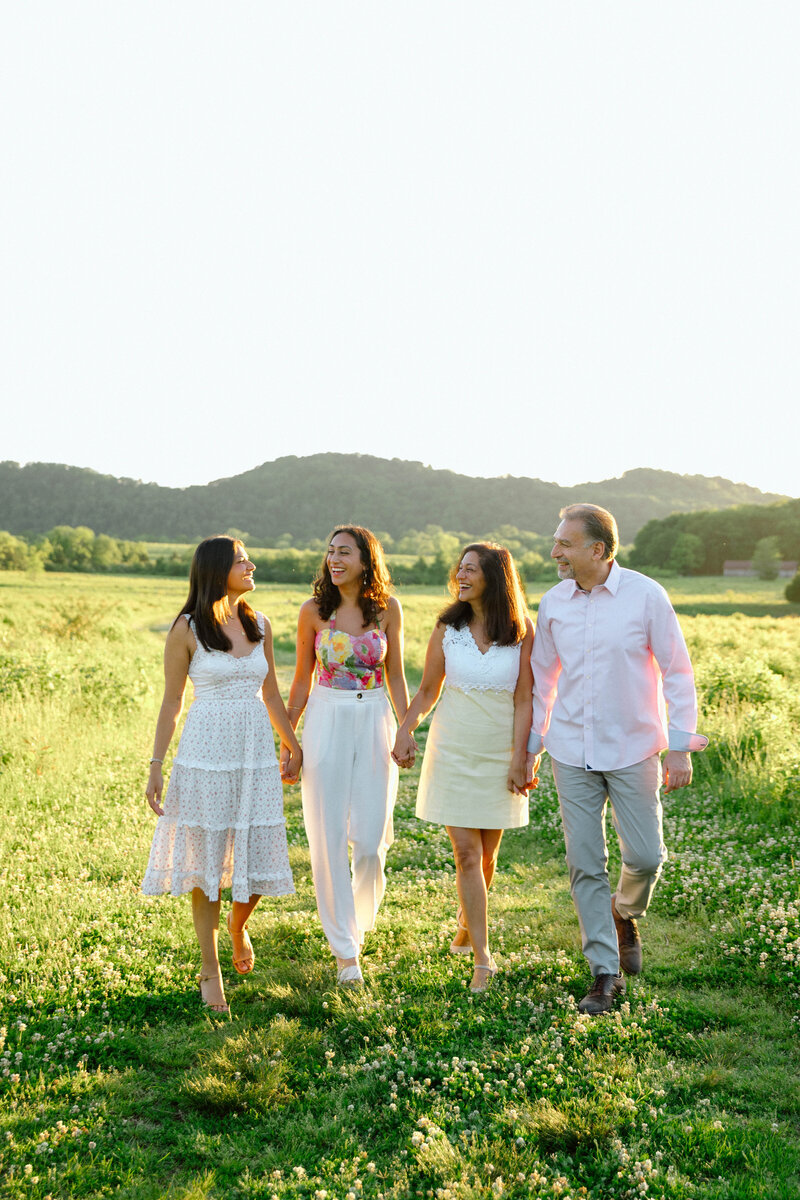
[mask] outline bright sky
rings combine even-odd
[[[206,0],[33,0],[4,6],[0,22],[0,267],[3,311],[0,326],[1,459],[63,462],[171,485],[207,482],[285,455],[333,450],[412,459],[474,475],[528,475],[572,485],[646,466],[724,477],[798,496],[800,117],[797,63],[800,11],[797,1],[476,2],[448,0],[210,3]]]

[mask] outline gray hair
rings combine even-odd
[[[605,546],[604,560],[609,560],[614,558],[619,546],[619,538],[616,520],[608,510],[596,505],[585,503],[576,503],[562,508],[559,514],[561,519],[575,519],[581,522],[589,544],[601,541]]]

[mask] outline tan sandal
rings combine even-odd
[[[232,960],[235,969],[239,975],[247,975],[253,970],[255,959],[254,949],[245,923],[240,933],[234,932],[231,928],[231,911],[226,917],[226,922],[233,946]],[[245,956],[236,957],[237,947],[235,939],[240,939],[241,949],[245,952]]]
[[[203,984],[210,980],[218,980],[220,984],[220,989],[224,996],[221,974],[222,973],[218,972],[214,974],[198,974],[196,978],[198,983],[202,1003],[209,1010],[220,1015],[230,1015],[230,1006],[224,1001],[215,1003],[207,1001],[203,993]]]
[[[488,964],[474,964],[474,972],[481,971],[486,972],[483,983],[475,985],[471,984],[469,989],[472,994],[480,994],[486,991],[492,978],[498,973],[498,967],[492,958]]]

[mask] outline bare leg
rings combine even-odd
[[[227,922],[233,949],[233,960],[235,968],[239,974],[248,974],[254,966],[255,958],[252,943],[246,930],[246,925],[249,918],[260,899],[260,894],[252,894],[247,903],[233,901]]]
[[[192,893],[192,911],[194,926],[201,953],[201,974],[200,988],[204,1003],[214,1012],[227,1013],[229,1009],[225,999],[223,984],[218,956],[218,934],[220,907],[219,897],[211,902],[201,888],[193,888]]]
[[[496,866],[502,831],[481,831],[481,835],[499,833],[500,837],[493,844],[489,843],[483,838],[482,870],[487,893],[492,883]],[[472,946],[468,926],[460,907],[459,911],[460,923],[452,943],[453,946]],[[460,926],[467,925],[466,929]]]
[[[465,920],[473,947],[475,967],[484,967],[493,964],[488,942],[488,893],[484,870],[484,862],[488,859],[496,860],[503,830],[484,830],[447,826],[454,852],[457,884]],[[475,970],[471,986],[481,986],[485,984],[486,972]],[[491,874],[495,871],[492,865]]]

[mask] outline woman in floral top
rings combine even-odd
[[[313,588],[313,596],[301,607],[298,624],[296,668],[289,699],[289,717],[295,728],[304,710],[302,800],[320,921],[338,965],[338,983],[357,987],[363,980],[358,959],[366,932],[372,931],[385,888],[385,857],[393,838],[392,816],[399,774],[391,756],[396,728],[384,683],[387,687],[398,720],[403,720],[409,703],[403,665],[403,623],[401,605],[389,593],[390,579],[380,543],[369,530],[358,526],[345,526],[335,529]],[[347,848],[352,850],[352,873]]]

